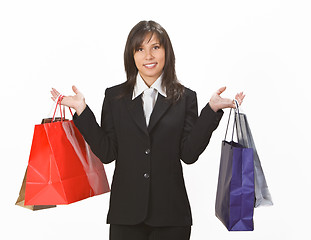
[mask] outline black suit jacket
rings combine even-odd
[[[75,115],[74,122],[95,154],[100,158],[103,163],[109,163],[115,160],[115,169],[111,188],[110,205],[107,222],[113,224],[120,224],[131,225],[143,222],[153,226],[188,226],[192,224],[191,210],[184,183],[181,160],[188,164],[194,163],[206,147],[213,132],[217,127],[222,116],[222,111],[215,113],[208,104],[203,109],[199,117],[197,111],[197,100],[195,92],[186,88],[184,94],[177,103],[172,104],[166,98],[159,94],[151,116],[149,126],[146,126],[141,97],[132,100],[132,93],[121,98],[119,97],[124,86],[122,83],[121,85],[106,89],[102,112],[101,126],[98,125],[94,115],[88,106],[80,116]]]

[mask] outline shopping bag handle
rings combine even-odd
[[[235,110],[235,114],[233,126],[231,142],[231,147],[233,143],[234,130],[235,128],[237,129],[237,123],[236,119],[238,115],[240,127],[242,129],[241,125],[241,121],[239,107],[238,101],[235,98],[234,101],[236,106]],[[230,110],[227,126],[226,129],[225,137],[224,140],[226,140],[227,136],[228,129],[230,121],[231,114],[232,110],[232,107]],[[245,142],[243,136],[243,132],[241,131],[243,141],[243,145],[245,146]],[[237,130],[237,135],[238,135],[238,131]]]
[[[62,113],[62,107],[61,102],[64,97],[63,95],[59,95],[57,99],[55,108],[54,113],[52,119],[52,123],[55,119],[55,116],[58,105],[59,106],[61,118],[61,122],[63,122],[63,117],[62,115],[64,115],[64,120],[65,118],[65,107],[63,107],[63,114]],[[69,106],[69,110],[73,118],[73,114],[71,109]]]

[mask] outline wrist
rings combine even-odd
[[[211,109],[215,112],[217,112],[221,109],[219,108],[216,106],[214,105],[216,104],[214,104],[210,102],[209,101],[209,105]]]
[[[83,102],[82,102],[78,105],[75,107],[75,110],[78,116],[85,110],[86,106],[86,104],[84,100]]]

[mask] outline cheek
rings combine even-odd
[[[163,51],[159,56],[159,61],[161,61],[161,63],[164,67],[165,63],[165,52]]]
[[[134,61],[137,68],[139,68],[139,67],[141,64],[141,60],[139,55],[137,54],[135,54],[134,57]]]

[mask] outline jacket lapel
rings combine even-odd
[[[147,135],[149,135],[149,134],[158,122],[163,115],[168,109],[171,105],[171,102],[166,100],[167,99],[160,94],[158,94],[157,100],[151,115],[149,124],[147,129],[146,120],[144,114],[143,105],[141,97],[141,95],[132,100],[132,96],[130,93],[124,100],[131,115],[138,127]]]
[[[148,131],[147,129],[146,122],[144,114],[143,106],[142,102],[141,95],[132,100],[132,95],[130,94],[124,99],[125,103],[126,101],[127,107],[132,117],[139,128],[147,135],[148,135]]]
[[[171,105],[171,103],[170,101],[166,101],[168,100],[160,94],[158,94],[157,100],[152,113],[150,119],[148,127],[148,132],[151,132],[152,130],[158,122],[163,115],[168,109]]]

